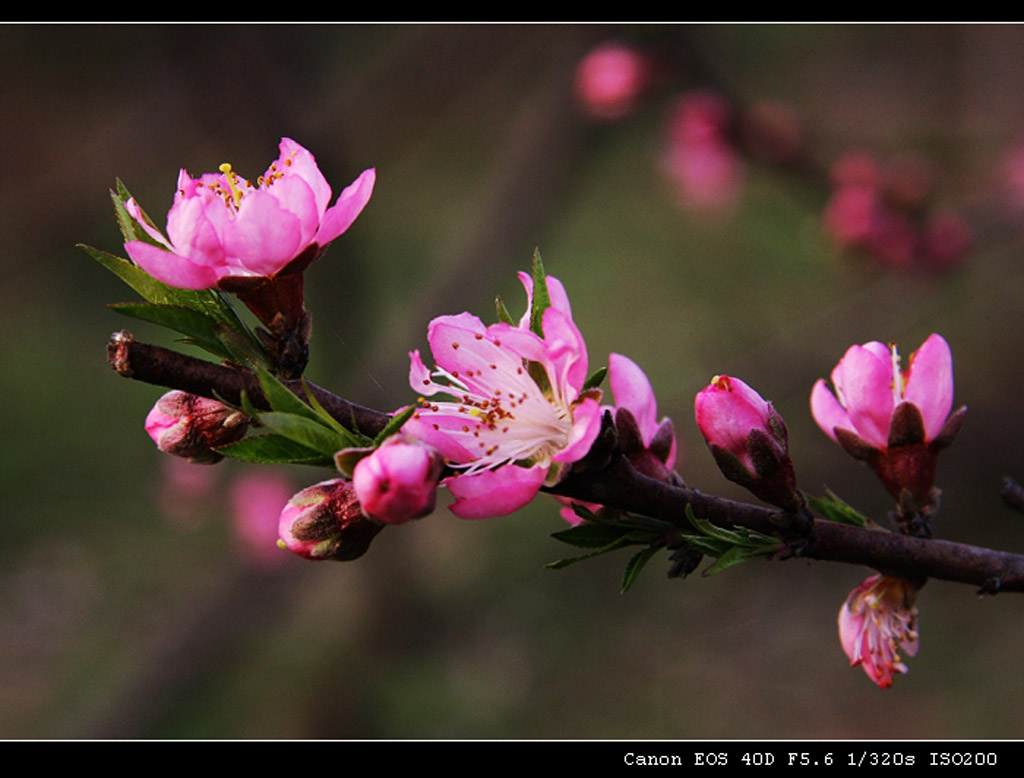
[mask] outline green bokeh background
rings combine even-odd
[[[767,26],[431,25],[11,25],[0,27],[3,165],[0,169],[0,395],[3,399],[0,506],[0,738],[1018,738],[1024,735],[1024,622],[1019,595],[978,598],[970,588],[932,581],[920,595],[922,650],[892,689],[882,692],[848,664],[835,636],[835,612],[868,569],[801,561],[749,564],[715,577],[667,581],[665,559],[656,559],[626,596],[617,591],[627,553],[554,572],[543,567],[569,550],[547,536],[564,526],[547,498],[512,517],[467,523],[446,512],[382,534],[364,558],[351,564],[308,563],[287,554],[273,568],[257,564],[232,531],[224,493],[247,469],[229,461],[214,468],[218,487],[184,519],[165,516],[157,498],[165,463],[141,428],[161,389],[120,378],[107,367],[104,342],[112,331],[128,326],[139,339],[173,346],[170,334],[120,317],[105,304],[134,298],[131,291],[75,247],[75,242],[121,251],[107,192],[118,176],[160,222],[181,166],[197,175],[229,160],[242,173],[261,173],[285,134],[311,149],[336,191],[370,165],[379,171],[375,196],[356,224],[306,275],[314,326],[310,379],[360,403],[390,409],[408,402],[407,351],[425,347],[425,325],[433,315],[471,310],[489,319],[496,293],[516,311],[525,303],[515,276],[539,246],[549,272],[565,282],[595,367],[613,350],[629,355],[645,369],[680,438],[682,474],[695,487],[743,499],[716,471],[692,422],[692,398],[716,372],[738,375],[774,402],[789,424],[793,458],[803,488],[817,494],[827,485],[879,519],[890,506],[871,476],[816,429],[806,408],[810,388],[853,342],[899,340],[906,354],[935,330],[954,348],[958,401],[971,407],[964,432],[939,463],[943,500],[938,536],[1022,551],[1024,520],[1004,507],[998,492],[1003,474],[1024,477],[1020,397],[1024,280],[1019,225],[997,218],[994,188],[1003,152],[1024,130],[1024,28],[1017,26],[771,25]],[[712,219],[680,210],[658,166],[665,116],[679,90],[718,85],[744,101],[781,100],[802,119],[808,151],[824,166],[850,148],[923,152],[936,163],[939,196],[988,226],[961,267],[950,273],[895,273],[836,253],[820,231],[823,190],[762,167],[750,167],[741,205],[731,219]],[[571,94],[572,67],[591,44],[612,36],[657,45],[685,64],[680,80],[662,83],[629,121],[597,126],[578,111]],[[285,469],[295,489],[325,478],[326,470]]]

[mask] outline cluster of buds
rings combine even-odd
[[[831,177],[832,191],[824,213],[825,229],[840,249],[863,252],[884,266],[901,268],[916,265],[943,269],[957,263],[971,246],[971,233],[966,221],[955,210],[933,210],[928,202],[932,192],[932,173],[920,160],[907,158],[883,166],[874,156],[863,153],[852,153],[841,158],[833,167]]]

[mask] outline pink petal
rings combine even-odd
[[[552,306],[544,311],[542,323],[545,344],[550,358],[554,362],[555,373],[553,377],[565,395],[566,402],[574,400],[588,377],[588,357],[585,344],[581,334],[570,315]]]
[[[932,334],[910,358],[909,374],[904,391],[904,399],[914,404],[921,411],[924,421],[927,440],[932,440],[939,434],[952,408],[953,400],[953,374],[951,350],[947,342],[939,334]]]
[[[894,409],[892,384],[893,376],[891,360],[884,360],[866,346],[851,346],[833,373],[833,381],[843,398],[850,421],[859,435],[879,448],[886,448],[892,413]]]
[[[326,179],[319,169],[312,153],[290,138],[282,138],[279,145],[280,155],[277,165],[277,171],[286,174],[277,182],[282,182],[286,179],[294,177],[301,180],[308,186],[315,197],[315,206],[317,210],[317,220],[327,209],[331,195],[331,189]]]
[[[334,206],[328,209],[321,220],[317,241],[320,246],[325,246],[346,231],[359,215],[371,197],[375,182],[375,169],[371,169],[365,171],[340,194]]]
[[[125,248],[130,258],[151,276],[170,286],[192,290],[208,289],[216,286],[219,279],[215,270],[205,265],[199,265],[182,256],[141,241],[131,241],[125,244]]]
[[[547,475],[548,468],[543,466],[524,468],[509,464],[492,471],[486,470],[469,475],[460,475],[448,478],[442,481],[457,499],[449,508],[457,517],[468,519],[477,519],[508,515],[525,506],[536,496]]]
[[[261,190],[248,193],[242,200],[236,218],[225,224],[223,245],[228,257],[237,258],[239,264],[247,270],[265,276],[272,276],[297,255],[303,247],[301,243],[301,224],[298,217],[282,208],[274,196]]]
[[[656,399],[648,378],[635,362],[620,354],[612,353],[609,357],[609,383],[612,390],[616,406],[628,409],[637,421],[645,446],[649,444],[658,427],[656,418],[657,414]]]
[[[588,397],[573,410],[573,417],[574,421],[566,447],[551,457],[552,461],[562,463],[579,461],[588,453],[600,430],[602,411],[599,403],[592,398]]]
[[[810,402],[812,416],[823,431],[834,440],[837,439],[834,430],[838,427],[852,432],[856,432],[846,412],[829,389],[823,379],[819,379],[815,384],[812,390]]]

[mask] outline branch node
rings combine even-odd
[[[112,334],[107,344],[108,361],[112,368],[120,375],[124,377],[133,377],[133,372],[130,363],[129,350],[134,341],[132,333],[127,330],[120,330]]]

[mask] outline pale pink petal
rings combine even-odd
[[[148,274],[167,285],[179,288],[198,290],[210,288],[216,285],[218,276],[214,269],[208,266],[195,264],[187,258],[142,241],[131,241],[125,244],[126,251],[131,259]]]
[[[552,461],[563,463],[578,461],[586,455],[595,441],[600,430],[602,411],[600,404],[592,398],[586,397],[573,411],[573,425],[566,447],[551,457]]]
[[[297,216],[283,209],[276,199],[267,192],[262,190],[249,193],[241,201],[237,216],[225,225],[223,240],[224,249],[229,257],[236,258],[241,266],[260,275],[272,276],[301,251],[301,225]]]
[[[175,251],[186,256],[193,264],[216,265],[223,263],[225,254],[222,244],[222,238],[216,220],[218,213],[227,210],[215,202],[211,204],[210,200],[199,197],[194,197],[177,201],[168,214],[167,223],[168,237]]]
[[[555,370],[553,378],[568,402],[574,400],[588,377],[588,357],[585,344],[581,334],[571,317],[564,312],[554,307],[550,307],[543,314],[542,325],[545,345]]]
[[[276,164],[276,171],[286,174],[278,182],[291,177],[303,180],[314,195],[318,219],[327,209],[331,195],[331,188],[318,167],[312,154],[298,143],[289,138],[283,138],[279,144],[280,156]]]
[[[628,409],[636,419],[645,445],[649,445],[658,428],[656,400],[652,387],[645,373],[635,362],[620,354],[612,353],[609,357],[608,381],[614,396],[616,407]]]
[[[823,431],[834,440],[836,439],[835,428],[841,428],[851,432],[856,432],[846,412],[829,389],[823,379],[819,379],[815,384],[812,390],[810,402],[812,416]]]
[[[951,350],[947,342],[939,334],[932,334],[910,358],[909,374],[904,391],[904,399],[912,403],[921,411],[924,421],[927,440],[932,440],[939,434],[952,408],[953,400],[953,374]]]
[[[340,194],[335,204],[326,211],[321,221],[317,242],[321,246],[325,246],[346,231],[359,215],[369,201],[372,194],[375,182],[375,169],[370,169],[365,171]]]
[[[544,466],[527,468],[509,465],[492,470],[485,470],[469,475],[459,475],[445,479],[443,483],[456,498],[456,502],[451,505],[452,512],[461,518],[478,519],[508,515],[525,506],[536,496],[547,475],[548,468]]]
[[[320,218],[314,192],[304,180],[297,176],[286,176],[265,189],[278,203],[283,210],[294,215],[298,219],[299,225],[298,245],[305,246],[313,242],[319,228]],[[252,195],[247,195],[243,200],[243,204]],[[238,216],[242,216],[241,209]]]

